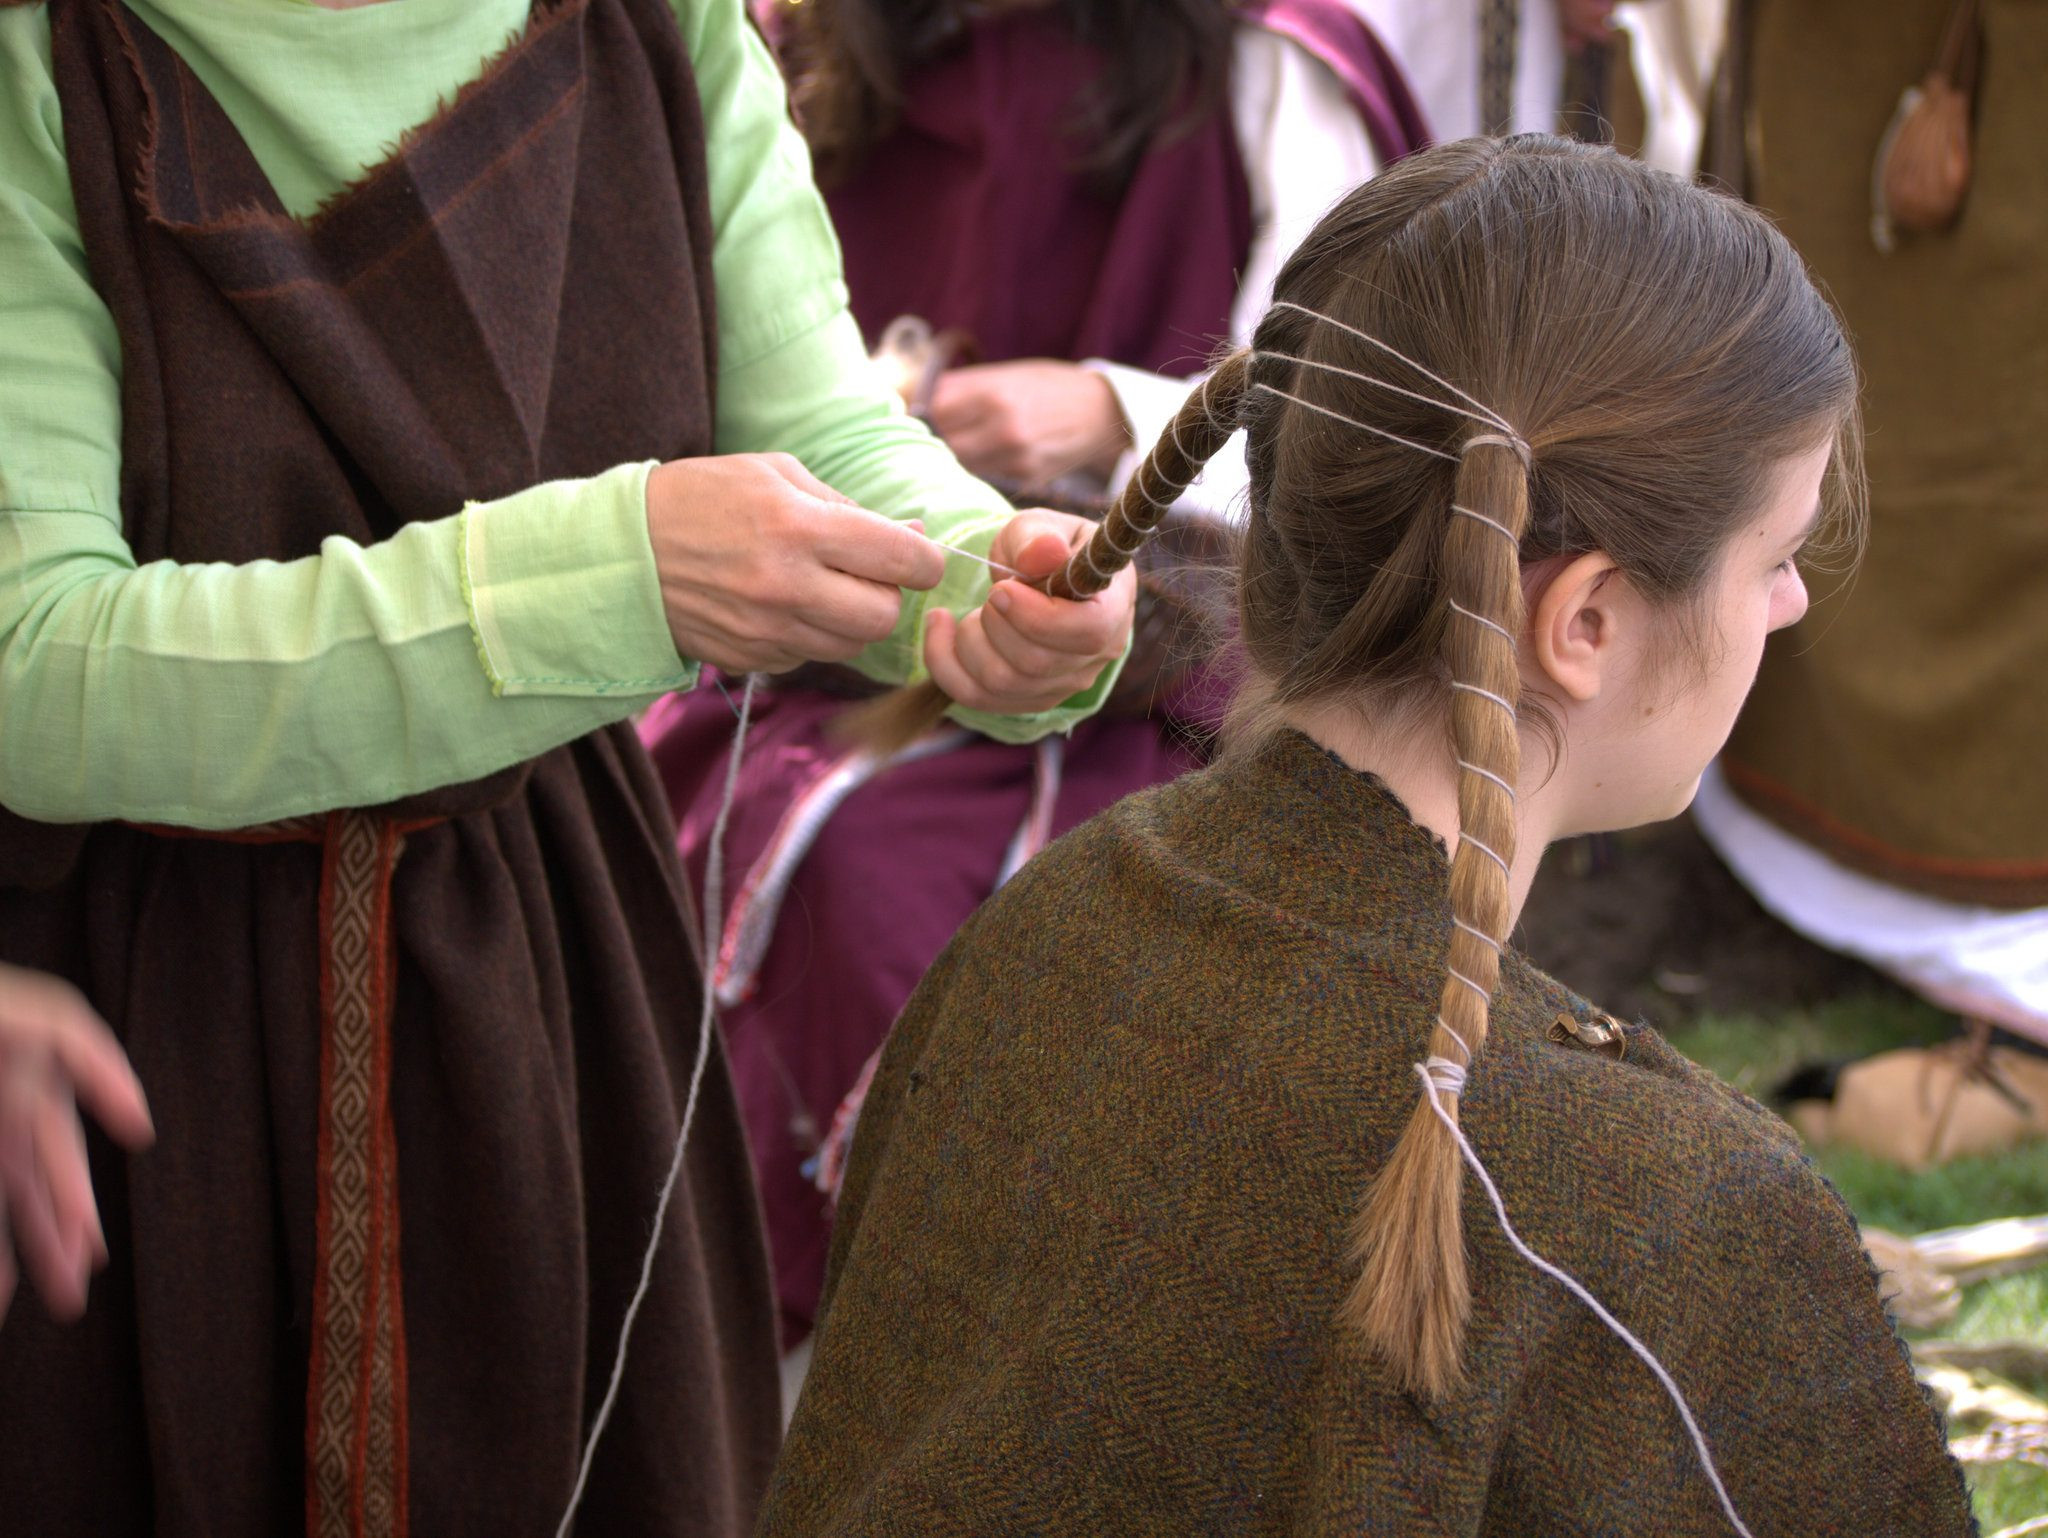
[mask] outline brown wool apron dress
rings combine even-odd
[[[620,724],[497,775],[393,805],[218,835],[108,825],[65,830],[0,819],[0,957],[70,977],[114,1024],[150,1093],[160,1141],[134,1161],[94,1142],[94,1170],[114,1257],[81,1324],[56,1328],[25,1298],[0,1330],[0,1528],[26,1534],[549,1534],[564,1507],[637,1271],[695,1051],[699,973],[664,800],[630,728]],[[309,556],[334,534],[365,543],[545,480],[711,451],[714,326],[702,122],[686,50],[664,0],[541,0],[528,33],[387,161],[306,223],[289,217],[223,111],[173,52],[113,0],[56,0],[50,20],[70,166],[91,272],[122,339],[124,531],[139,560],[244,562]],[[737,1534],[748,1528],[777,1438],[772,1315],[743,1136],[721,1059],[707,1076],[665,1245],[581,1519],[582,1533]]]

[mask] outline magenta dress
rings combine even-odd
[[[851,756],[827,731],[846,702],[815,690],[762,689],[726,845],[727,924],[717,975],[728,1048],[766,1215],[786,1346],[809,1333],[820,1289],[831,1216],[832,1132],[911,990],[962,922],[1026,857],[1129,792],[1172,778],[1203,760],[1203,710],[1170,704],[1153,717],[1091,720],[1066,737],[1019,747],[948,729],[883,769]],[[1108,195],[1073,169],[1072,102],[1099,64],[1052,12],[1023,10],[976,24],[958,48],[912,76],[900,125],[827,201],[843,245],[854,312],[871,344],[902,313],[971,334],[981,359],[1100,357],[1167,374],[1194,374],[1228,332],[1237,283],[1254,235],[1249,189],[1227,106],[1144,155],[1122,191]],[[1384,162],[1424,146],[1428,133],[1399,72],[1365,26],[1337,0],[1277,0],[1244,16],[1295,40],[1327,63],[1346,86]],[[698,891],[735,715],[726,697],[709,687],[658,704],[641,726],[678,818],[680,852]]]

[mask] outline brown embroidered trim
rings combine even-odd
[[[2003,906],[2022,906],[2048,901],[2048,861],[1975,859],[1917,854],[1900,850],[1831,816],[1826,811],[1761,773],[1726,756],[1721,762],[1727,779],[1746,801],[1777,823],[1851,867],[1952,900]]]
[[[399,826],[361,812],[336,812],[326,826],[321,897],[322,1044],[313,1341],[307,1395],[307,1531],[310,1538],[401,1538],[407,1528],[405,1374],[398,1239],[399,1225],[395,1138],[389,1105],[391,987],[390,905],[392,876],[404,839]]]
[[[401,822],[360,811],[343,811],[228,832],[130,824],[157,836],[251,844],[318,843],[324,848],[319,917],[321,961],[321,1069],[312,1340],[306,1404],[306,1522],[308,1538],[404,1538],[408,1530],[406,1376],[395,1130],[389,1102],[393,965],[390,910],[392,878],[407,835],[433,825],[437,818]]]

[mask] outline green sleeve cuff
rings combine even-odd
[[[930,676],[924,660],[924,637],[930,614],[940,608],[964,615],[984,601],[991,583],[989,568],[966,556],[955,554],[948,557],[946,574],[939,587],[927,593],[906,594],[904,619],[894,637],[856,658],[856,665],[873,677],[921,682]],[[1129,653],[1128,639],[1123,653],[1103,669],[1094,684],[1046,712],[1030,715],[1005,715],[956,706],[948,711],[948,718],[996,741],[1015,744],[1032,742],[1055,732],[1065,733],[1100,709],[1119,677]],[[1016,514],[1008,510],[946,523],[944,542],[984,555],[1002,528]]]
[[[494,694],[501,696],[650,695],[694,686],[698,669],[678,656],[666,619],[646,521],[645,488],[652,462],[620,466],[588,480],[544,483],[500,500],[465,506],[459,543],[463,595],[479,660]]]

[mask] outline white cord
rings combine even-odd
[[[1293,310],[1341,330],[1393,357],[1444,388],[1483,414],[1482,418],[1508,433],[1514,432],[1511,424],[1476,398],[1373,335],[1325,313],[1292,301],[1281,300],[1274,303],[1273,308]]]
[[[1261,382],[1254,384],[1253,388],[1273,395],[1357,429],[1432,457],[1455,463],[1458,457],[1356,419],[1330,408],[1305,399],[1272,385]]]
[[[664,1230],[666,1216],[682,1170],[686,1146],[710,1054],[716,1005],[715,968],[721,942],[724,838],[737,793],[738,777],[759,675],[748,674],[742,694],[722,794],[708,842],[704,894],[703,990],[696,1058],[669,1167],[654,1214],[652,1231],[644,1253],[638,1282],[623,1319],[610,1380],[586,1440],[577,1478],[556,1532],[556,1538],[568,1538],[586,1488],[596,1451],[621,1390],[632,1329],[650,1286],[653,1267]]]
[[[1465,1161],[1486,1192],[1505,1237],[1525,1261],[1566,1288],[1646,1364],[1672,1400],[1695,1447],[1708,1480],[1728,1520],[1741,1538],[1755,1538],[1736,1510],[1713,1461],[1706,1439],[1676,1382],[1655,1355],[1580,1282],[1527,1246],[1510,1223],[1501,1195],[1455,1118],[1440,1104],[1439,1089],[1455,1094],[1462,1085],[1463,1069],[1446,1059],[1433,1057],[1415,1068],[1425,1085],[1428,1105],[1454,1138]]]

